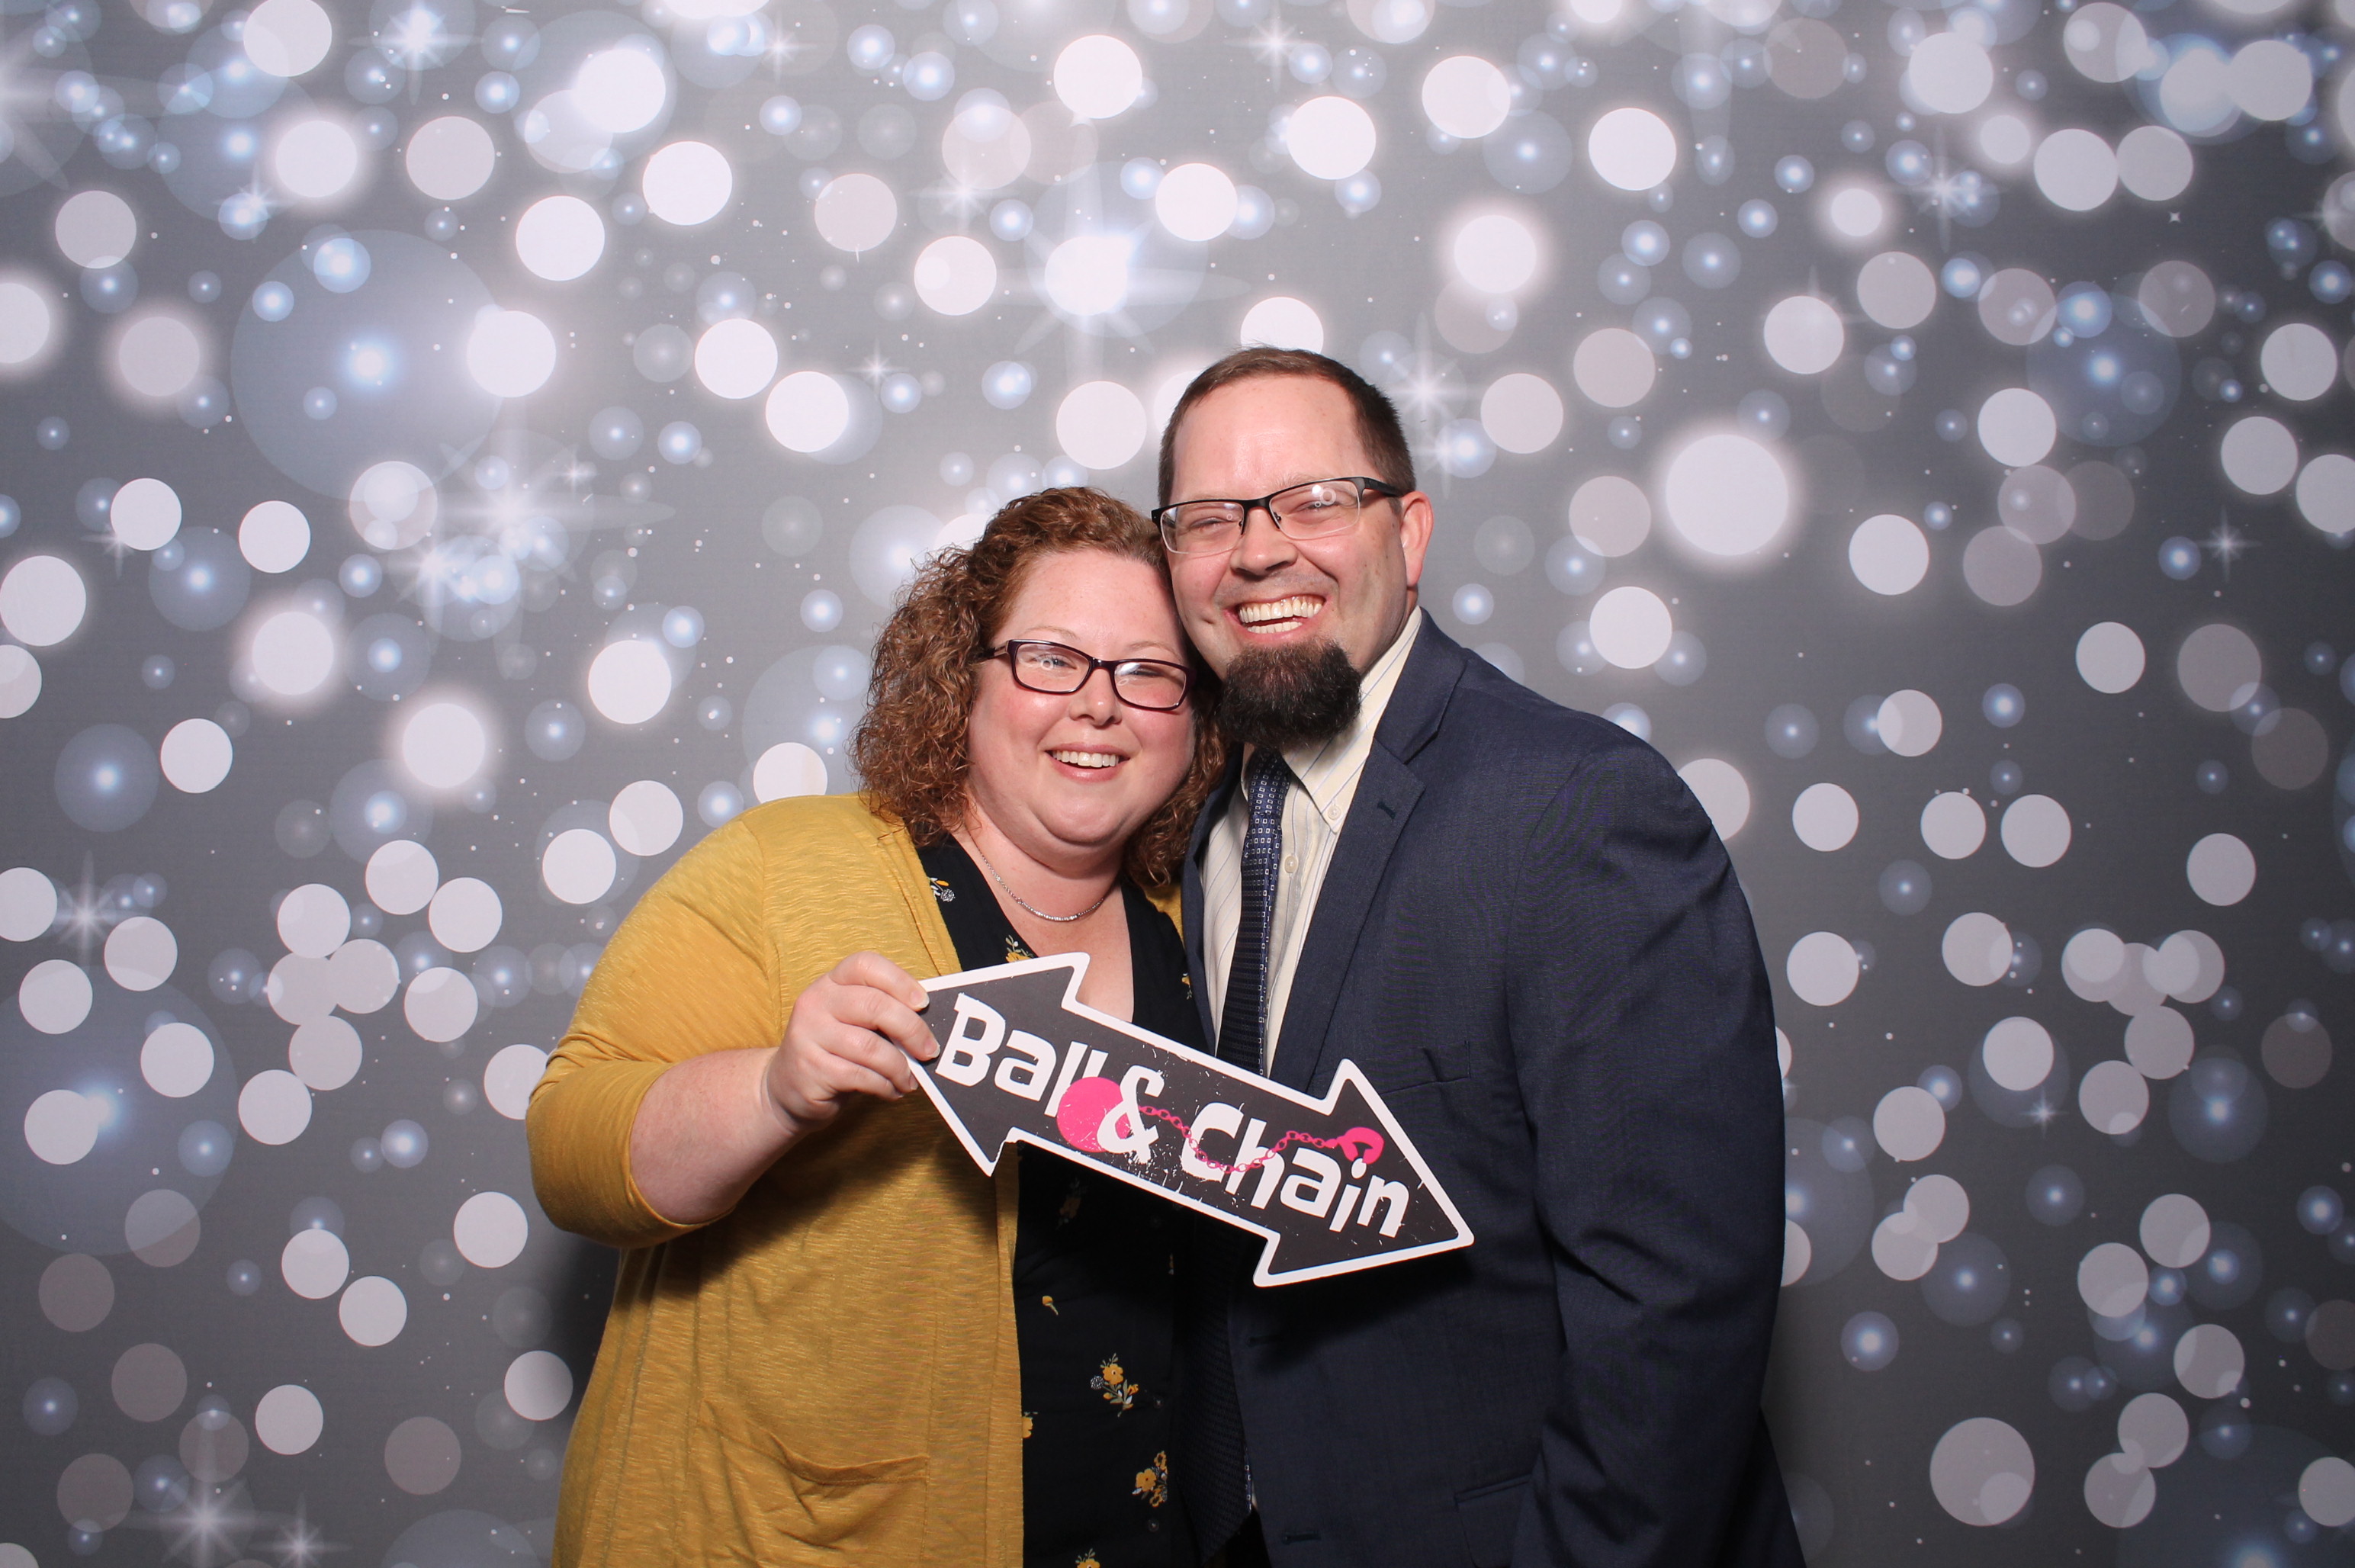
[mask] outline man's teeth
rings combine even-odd
[[[1121,759],[1115,754],[1100,752],[1060,750],[1050,752],[1054,759],[1068,764],[1086,768],[1109,768],[1114,766]]]
[[[1322,602],[1314,596],[1295,596],[1278,601],[1243,603],[1238,607],[1238,617],[1248,626],[1277,621],[1305,619],[1316,613]]]

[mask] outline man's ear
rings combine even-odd
[[[1411,590],[1418,588],[1435,520],[1428,496],[1417,489],[1398,500],[1401,543],[1405,563],[1405,584]]]

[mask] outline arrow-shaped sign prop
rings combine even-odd
[[[927,1021],[942,1049],[934,1061],[915,1064],[924,1089],[982,1169],[994,1172],[1007,1141],[1029,1142],[1267,1240],[1253,1275],[1261,1286],[1326,1277],[1471,1245],[1470,1230],[1357,1065],[1343,1061],[1323,1102],[1098,1011],[1077,1000],[1088,956],[1070,954],[954,974],[928,982]]]

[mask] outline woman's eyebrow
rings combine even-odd
[[[1029,627],[1023,635],[1009,634],[1009,640],[1034,641],[1056,641],[1082,652],[1087,652],[1079,640],[1079,635],[1068,628],[1048,625]],[[1135,640],[1129,645],[1125,656],[1139,656],[1139,649],[1159,649],[1176,656],[1174,662],[1183,662],[1186,649],[1182,644],[1174,644],[1156,638],[1147,637]]]

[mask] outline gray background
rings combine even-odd
[[[12,1424],[0,1484],[0,1561],[503,1563],[545,1552],[568,1421],[599,1334],[612,1258],[549,1229],[531,1200],[518,1098],[620,914],[706,826],[787,789],[855,787],[839,749],[863,694],[865,648],[911,560],[1039,483],[1086,480],[1149,504],[1153,425],[1186,374],[1251,335],[1320,342],[1399,396],[1440,515],[1423,602],[1442,624],[1542,693],[1628,723],[1697,781],[1751,893],[1788,1043],[1791,1249],[1771,1409],[1812,1562],[2355,1562],[2355,1234],[2344,1079],[2330,1064],[2355,958],[2349,426],[2350,7],[2164,0],[2135,11],[1815,0],[1538,6],[1194,0],[959,0],[948,6],[783,0],[746,17],[432,1],[330,5],[325,52],[284,83],[245,59],[240,13],[191,0],[0,5],[0,1260]],[[705,386],[687,351],[727,321],[754,322],[849,418],[828,448]],[[393,838],[497,893],[495,932],[386,896],[371,904],[366,866]],[[615,47],[661,80],[645,124],[590,137],[546,101]],[[731,199],[692,228],[647,212],[650,157],[691,140],[726,158]],[[562,193],[599,216],[604,249],[583,276],[551,282],[517,252],[524,213]],[[446,203],[419,189],[419,128],[456,115],[488,133],[488,178]],[[1190,162],[1243,187],[1233,227],[1208,240],[1171,233],[1156,183]],[[1116,69],[1064,73],[1095,123],[1075,124],[1052,69],[1071,40],[1103,34],[1140,64],[1134,101],[1091,104]],[[962,232],[995,259],[987,303],[952,316],[918,257]],[[1860,581],[1851,537],[1881,515],[1926,561],[1902,592]],[[1940,280],[1920,319],[1859,297],[1859,269],[1898,251]],[[1981,440],[1981,409],[2025,388],[2055,417],[2050,454]],[[352,499],[363,469],[401,461],[436,486],[406,528]],[[1654,117],[1674,165],[1608,180],[1618,110]],[[466,365],[485,306],[541,323],[553,367],[511,348]],[[1797,359],[1770,313],[1812,293],[1838,355]],[[1859,826],[1831,843],[1795,805],[1815,784],[1847,791]],[[185,721],[234,761],[212,787],[165,738]],[[632,784],[684,829],[639,838],[611,805]],[[1987,822],[1975,853],[1934,849],[1922,814],[1940,820]],[[1648,391],[1594,373],[1610,344],[1657,369]],[[1597,521],[1572,498],[1598,475],[1633,482]],[[1842,233],[1838,197],[1860,189],[1882,230]],[[1015,113],[1030,155],[978,169]],[[841,226],[878,187],[893,198],[875,235]],[[126,259],[92,248],[124,210],[136,220]],[[2124,146],[2128,185],[2103,197],[2105,148]],[[1336,147],[1353,103],[1372,148]]]

